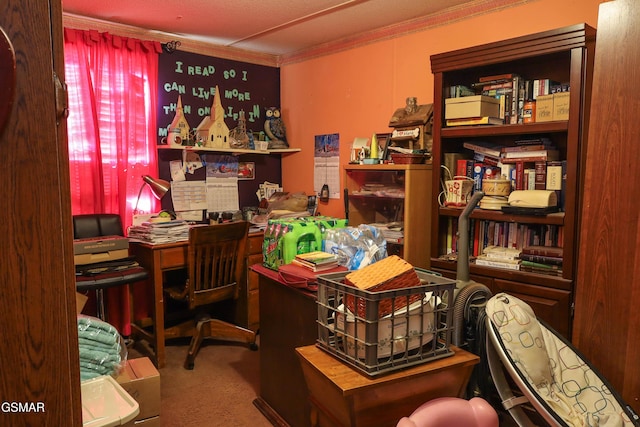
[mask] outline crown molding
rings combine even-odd
[[[70,28],[84,30],[95,30],[121,36],[165,43],[171,41],[180,41],[180,50],[209,56],[267,66],[277,67],[279,63],[279,56],[218,45],[196,40],[177,34],[141,28],[67,13],[63,13],[63,26]]]

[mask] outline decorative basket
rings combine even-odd
[[[414,287],[422,284],[413,266],[398,256],[393,255],[366,267],[348,274],[345,278],[346,285],[372,292],[377,292]],[[420,295],[416,294],[407,299],[396,299],[392,303],[392,299],[384,299],[379,301],[378,310],[378,318],[383,317],[408,305],[420,299]],[[364,318],[367,307],[367,299],[347,296],[345,303],[348,309]]]
[[[396,153],[392,153],[391,156],[394,164],[420,164],[425,163],[428,156],[424,154],[410,154]]]

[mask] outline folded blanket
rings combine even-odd
[[[81,380],[87,380],[102,375],[112,375],[116,373],[120,367],[123,358],[121,354],[121,337],[117,330],[112,325],[95,318],[81,316],[77,318],[78,326],[79,359]]]
[[[84,338],[94,340],[107,345],[111,345],[114,343],[119,342],[120,338],[119,331],[111,325],[98,319],[85,317],[78,317],[78,336]]]
[[[79,354],[81,359],[90,360],[96,363],[114,362],[118,363],[122,360],[119,352],[107,352],[95,349],[91,347],[80,345],[79,348]]]
[[[120,342],[115,342],[111,344],[106,344],[102,342],[81,336],[79,336],[79,345],[83,346],[87,348],[92,348],[92,349],[104,351],[112,353],[120,353],[121,347]]]

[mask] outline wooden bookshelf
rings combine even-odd
[[[477,209],[470,215],[470,221],[480,224],[484,221],[529,226],[547,226],[561,229],[564,257],[561,276],[512,271],[476,265],[470,265],[471,279],[485,284],[495,293],[503,291],[510,293],[528,302],[538,315],[564,336],[570,337],[572,317],[571,307],[575,285],[577,244],[584,156],[583,134],[588,121],[595,40],[595,30],[584,23],[572,26],[502,41],[430,56],[434,76],[433,179],[431,197],[432,208],[431,253],[431,268],[449,277],[455,277],[457,265],[455,260],[442,259],[447,251],[447,234],[451,220],[456,221],[463,210],[440,206],[441,180],[441,165],[444,161],[444,153],[458,152],[467,154],[471,159],[473,152],[462,147],[465,141],[488,141],[497,145],[513,145],[516,138],[524,136],[544,136],[550,138],[561,153],[561,159],[567,161],[567,171],[564,212],[544,216],[522,216],[487,210]],[[526,79],[550,79],[570,85],[569,119],[545,122],[482,126],[445,127],[445,100],[451,86],[464,85],[469,87],[481,77],[509,73],[517,74]]]

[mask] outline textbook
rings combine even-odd
[[[298,265],[310,269],[315,272],[326,270],[334,268],[338,265],[338,258],[336,255],[321,251],[315,251],[296,255],[292,262],[292,264]]]

